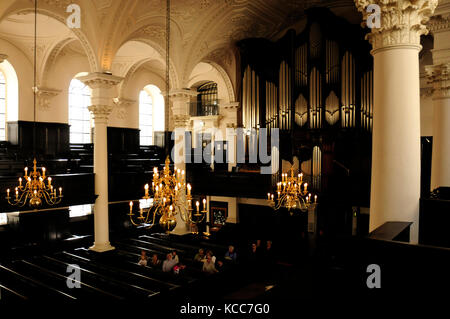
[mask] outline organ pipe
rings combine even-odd
[[[355,125],[355,84],[355,62],[350,52],[346,52],[343,57],[341,65],[341,111],[341,127],[354,127]]]

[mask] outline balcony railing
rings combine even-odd
[[[193,116],[210,116],[219,115],[219,105],[218,100],[214,100],[212,101],[208,101],[208,103],[203,102],[191,102],[189,103],[190,111],[190,115]]]

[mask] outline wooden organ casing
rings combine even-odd
[[[298,34],[293,30],[288,30],[284,36],[276,42],[259,38],[246,39],[239,42],[242,83],[240,87],[242,103],[242,126],[246,129],[268,128],[269,133],[274,127],[280,130],[280,158],[291,161],[295,155],[312,171],[306,173],[311,178],[314,174],[314,184],[319,188],[327,187],[329,181],[320,181],[320,176],[324,176],[338,170],[333,163],[337,161],[350,165],[350,161],[340,149],[349,149],[344,145],[351,144],[354,149],[361,143],[361,156],[370,159],[373,104],[373,60],[370,54],[370,44],[364,39],[366,31],[359,25],[353,25],[324,8],[313,8],[306,10],[307,21],[305,28]],[[370,166],[364,174],[364,184],[370,177]],[[323,160],[330,164],[327,168],[322,165]],[[305,161],[315,161],[308,165]]]

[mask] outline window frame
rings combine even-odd
[[[142,89],[139,94],[139,99],[138,103],[139,111],[139,142],[140,146],[149,146],[154,145],[154,127],[153,123],[154,117],[153,118],[154,112],[154,100],[152,95],[146,89]],[[149,124],[143,124],[142,120],[142,116],[149,116],[151,120]],[[143,128],[150,128],[150,135],[143,135]],[[148,112],[142,112],[145,104],[151,110]],[[147,95],[146,101],[142,101],[143,94]],[[144,139],[150,139],[150,143],[143,142]]]
[[[4,119],[5,117],[4,124],[4,138],[3,140],[0,136],[0,141],[7,141],[8,139],[7,120],[8,100],[8,91],[7,86],[8,88],[8,83],[7,77],[4,71],[0,68],[0,73],[3,77],[4,81],[4,90],[5,94],[4,95],[5,106]]]
[[[69,84],[68,95],[68,120],[70,128],[69,129],[69,140],[71,144],[91,144],[93,136],[92,131],[94,124],[92,120],[92,117],[88,109],[90,102],[92,91],[89,87],[82,82],[76,78],[73,78]],[[81,131],[78,130],[74,132],[72,127],[74,126],[75,122],[81,122]],[[78,103],[74,102],[71,98],[77,99],[82,101],[82,106],[77,106]],[[73,113],[75,110],[79,112],[77,116],[73,116]],[[72,136],[77,135],[79,136],[76,141]],[[85,129],[88,122],[89,124],[89,130]],[[79,92],[72,92],[75,90],[79,90]],[[73,83],[76,83],[76,86],[74,87]],[[77,141],[79,137],[80,141]]]

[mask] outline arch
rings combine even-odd
[[[191,73],[189,78],[188,87],[193,87],[198,84],[210,81],[217,83],[218,87],[219,98],[222,102],[226,103],[235,102],[235,95],[233,87],[230,79],[227,73],[221,66],[216,63],[212,62],[199,62],[193,69]]]
[[[86,34],[80,29],[75,28],[73,29],[68,29],[65,23],[66,21],[66,17],[59,14],[55,12],[42,8],[38,8],[38,13],[52,18],[56,20],[62,24],[66,28],[72,32],[80,42],[87,56],[89,63],[90,68],[90,72],[100,71],[99,64],[96,56],[95,51],[88,38]],[[17,14],[34,14],[34,8],[21,8],[14,11],[9,12],[8,15]]]
[[[150,58],[142,58],[138,59],[132,64],[126,67],[126,69],[122,72],[124,79],[120,85],[119,91],[121,96],[127,87],[129,82],[133,76],[133,75],[141,66],[150,61],[157,59],[158,58],[152,57]],[[123,42],[117,51],[113,62],[113,64],[117,57],[117,52],[129,42],[135,41],[143,43],[147,45],[152,49],[153,49],[159,54],[161,58],[165,58],[165,50],[160,45],[153,41],[148,39],[138,37],[136,38],[130,38]],[[179,82],[178,73],[174,63],[172,59],[170,59],[170,82],[169,84],[171,89],[179,88]],[[164,67],[165,65],[165,59],[164,61]]]
[[[6,112],[5,121],[7,122],[18,121],[19,117],[19,83],[17,75],[15,70],[13,66],[6,60],[2,63],[0,63],[0,71],[4,76],[6,85],[5,88],[6,97],[5,95]]]
[[[42,68],[42,72],[40,72],[40,82],[42,86],[48,85],[46,80],[51,71],[51,70],[59,55],[66,45],[67,45],[76,40],[75,38],[65,38],[54,44],[52,48],[48,51],[47,55],[44,59],[44,63]]]

